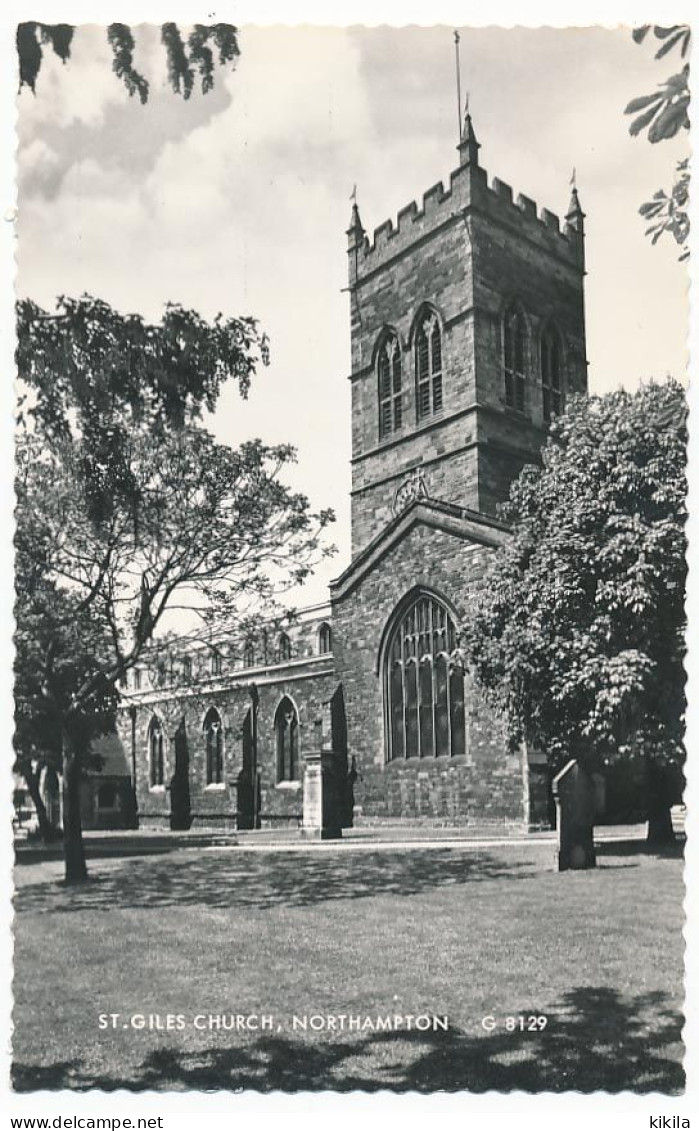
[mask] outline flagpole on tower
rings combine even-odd
[[[457,101],[458,131],[458,142],[460,143],[462,138],[461,91],[460,49],[460,36],[458,30],[454,30],[455,55],[456,69]]]

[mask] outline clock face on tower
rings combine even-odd
[[[419,498],[429,498],[423,469],[417,468],[410,472],[397,489],[394,496],[392,507],[394,516],[403,511],[410,503]]]

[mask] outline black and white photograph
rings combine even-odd
[[[686,1128],[685,896],[690,82],[691,26],[668,21],[591,26],[380,26],[243,23],[232,7],[205,21],[42,23],[24,16],[14,28],[16,81],[14,536],[12,827],[14,850],[11,1092],[65,1097],[52,1111],[80,1113],[81,1093],[488,1093],[653,1095],[657,1113]]]

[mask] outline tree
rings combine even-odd
[[[675,137],[681,130],[689,130],[689,64],[685,63],[680,71],[671,76],[652,93],[632,100],[625,109],[625,114],[636,115],[629,128],[632,137],[646,131],[649,142],[654,143]],[[654,194],[652,200],[641,205],[639,213],[650,222],[647,232],[654,245],[665,232],[671,234],[682,250],[679,260],[686,260],[689,255],[688,242],[690,227],[688,212],[689,184],[688,158],[677,163],[673,184],[669,192],[661,189]],[[653,36],[663,42],[654,55],[659,60],[678,47],[682,60],[687,57],[691,42],[691,31],[688,25],[674,25],[670,27],[653,27]],[[649,25],[645,25],[632,32],[635,43],[643,43],[651,29]]]
[[[166,52],[169,80],[173,90],[185,99],[190,97],[198,76],[204,95],[213,87],[215,65],[235,65],[239,52],[237,28],[228,24],[194,25],[185,42],[177,23],[164,23],[161,28],[161,39]],[[31,21],[18,24],[16,39],[19,62],[20,90],[26,85],[34,94],[46,47],[51,47],[64,64],[70,59],[75,27],[68,24],[51,25]],[[127,24],[113,23],[106,28],[107,39],[113,54],[112,69],[131,95],[137,94],[143,104],[149,95],[149,81],[134,67],[135,42],[131,28]]]
[[[573,757],[591,770],[640,754],[647,758],[654,784],[649,800],[649,838],[669,833],[670,778],[683,763],[684,651],[686,406],[682,387],[670,380],[663,384],[646,384],[633,394],[623,391],[573,402],[564,416],[555,420],[539,467],[527,466],[513,486],[505,515],[512,527],[512,540],[493,557],[479,600],[465,629],[464,648],[487,695],[507,717],[512,743],[525,740],[546,753],[552,773]]]
[[[217,319],[210,325],[193,312],[169,306],[160,324],[150,326],[137,316],[123,316],[88,296],[78,301],[63,299],[52,316],[29,302],[18,303],[18,370],[26,390],[20,421],[17,526],[20,594],[17,601],[18,691],[30,681],[27,669],[34,664],[32,711],[35,733],[44,714],[51,719],[62,744],[66,880],[74,883],[86,878],[79,809],[79,785],[92,737],[110,724],[119,683],[152,641],[168,609],[184,608],[207,618],[245,616],[253,606],[272,601],[282,588],[303,581],[323,553],[320,534],[334,517],[329,510],[313,514],[307,498],[282,484],[282,471],[295,457],[294,448],[252,440],[235,449],[217,443],[201,422],[204,410],[213,411],[223,382],[234,379],[244,397],[258,362],[267,360],[267,342],[252,319]]]
[[[56,829],[46,809],[40,785],[43,772],[58,776],[62,769],[61,712],[57,707],[69,708],[73,688],[98,671],[94,658],[99,652],[98,641],[99,627],[79,606],[79,602],[48,583],[33,566],[38,544],[27,546],[28,523],[23,522],[17,533],[16,559],[15,706],[15,771],[23,776],[34,805],[42,838],[46,842],[55,840]],[[94,737],[113,729],[117,704],[114,686],[104,682],[102,696],[96,696],[89,716],[90,732],[86,737],[87,748]],[[100,758],[86,755],[84,767],[100,768]],[[21,474],[18,480],[18,494],[23,491]]]

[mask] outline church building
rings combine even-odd
[[[490,557],[509,537],[497,510],[524,464],[537,462],[551,418],[562,411],[567,397],[587,390],[584,307],[584,215],[574,188],[565,222],[498,179],[487,180],[471,118],[467,113],[458,150],[459,162],[446,187],[440,182],[368,237],[355,202],[347,235],[351,335],[352,445],[352,562],[331,585],[329,603],[302,611],[293,622],[251,641],[221,635],[208,645],[184,646],[164,671],[135,670],[124,694],[118,734],[135,792],[140,824],[251,828],[293,825],[302,819],[304,759],[321,749],[331,753],[338,775],[351,773],[355,819],[360,822],[493,823],[532,827],[547,821],[549,786],[545,762],[536,752],[510,749],[502,722],[483,701],[465,667],[459,644],[460,624],[482,581]]]

